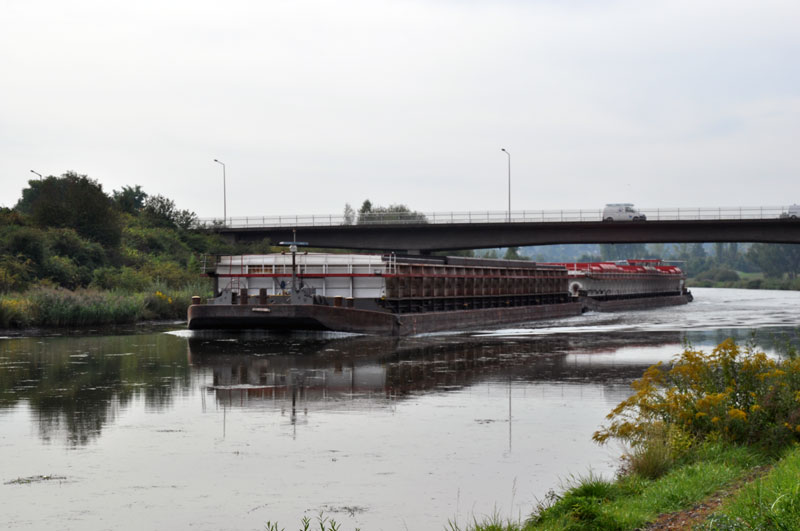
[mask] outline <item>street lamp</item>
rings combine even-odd
[[[222,165],[223,171],[223,205],[224,209],[223,220],[223,226],[227,225],[227,218],[226,195],[226,169],[225,164],[217,159],[213,161],[221,165]]]
[[[44,179],[43,178],[42,174],[39,173],[33,170],[30,170],[30,172],[35,174],[38,175],[40,180]]]
[[[508,222],[512,221],[511,220],[511,164],[510,160],[511,160],[510,154],[505,148],[501,148],[501,151],[505,152],[508,157]]]

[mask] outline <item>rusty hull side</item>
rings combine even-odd
[[[672,296],[664,296],[648,297],[627,299],[609,300],[603,301],[590,298],[582,298],[583,306],[585,310],[600,312],[610,312],[632,310],[641,310],[686,304],[691,300],[690,295],[674,295]]]
[[[191,305],[188,311],[188,328],[193,330],[204,329],[260,329],[283,330],[321,330],[386,335],[396,335],[397,322],[394,315],[389,313],[318,305],[297,305],[281,304],[268,306],[256,305]]]
[[[531,306],[438,312],[398,314],[399,328],[399,335],[411,335],[441,331],[486,328],[504,324],[523,323],[536,320],[551,319],[580,315],[582,310],[582,303],[574,302]]]

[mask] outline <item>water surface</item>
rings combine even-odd
[[[524,518],[539,499],[571,474],[614,474],[621,449],[594,445],[590,438],[610,409],[629,394],[629,385],[651,363],[672,358],[687,340],[706,349],[731,336],[743,342],[754,336],[772,354],[797,334],[800,294],[789,292],[697,289],[691,305],[646,311],[594,314],[512,328],[401,339],[328,335],[221,334],[175,331],[109,335],[0,338],[0,509],[9,529],[262,529],[268,519],[292,530],[303,516],[314,517],[321,511],[354,530],[442,529],[449,519],[464,523],[496,511],[507,517]]]

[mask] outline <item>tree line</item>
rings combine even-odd
[[[14,208],[0,208],[0,293],[19,292],[35,286],[56,287],[72,289],[91,287],[105,290],[120,289],[131,292],[145,290],[156,281],[172,288],[197,280],[200,267],[198,256],[205,254],[235,254],[269,249],[268,242],[249,245],[232,245],[217,235],[198,227],[196,213],[178,208],[173,200],[158,194],[150,195],[138,185],[128,186],[106,193],[98,180],[73,172],[68,172],[60,176],[49,176],[40,180],[30,180]]]

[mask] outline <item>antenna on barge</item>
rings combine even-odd
[[[293,241],[289,242],[279,242],[279,245],[284,246],[288,246],[292,256],[292,275],[291,298],[294,299],[295,297],[295,293],[298,291],[296,281],[296,255],[298,246],[308,246],[308,242],[300,242],[296,241],[296,229],[293,229]]]

